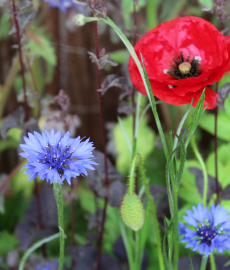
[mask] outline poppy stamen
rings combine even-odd
[[[183,53],[184,52],[180,52],[178,57],[173,59],[173,62],[175,63],[171,63],[170,68],[170,69],[167,73],[172,76],[176,79],[178,80],[181,79],[186,79],[192,77],[197,77],[201,74],[200,69],[200,62],[198,58],[196,57],[192,58],[189,55],[187,59],[184,58]]]

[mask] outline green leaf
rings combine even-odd
[[[193,100],[192,100],[187,110],[181,120],[177,129],[176,135],[177,134],[179,136],[180,136],[182,128],[186,119],[187,119],[189,112],[190,112]],[[173,149],[174,150],[176,148],[178,140],[177,135],[174,140]]]
[[[230,141],[230,135],[229,137],[230,131],[230,124],[229,126],[230,121],[230,117],[229,115],[225,113],[220,109],[218,113],[217,130],[217,137],[221,139],[226,141]],[[201,119],[199,125],[205,130],[213,135],[214,135],[215,132],[214,131],[215,115],[210,113],[208,113],[206,112]]]
[[[30,196],[32,193],[33,195],[34,185],[34,181],[28,181],[29,175],[22,173],[26,170],[21,171],[22,167],[24,167],[27,162],[27,160],[25,160],[22,164],[22,165],[18,170],[13,176],[10,181],[10,184],[12,189],[14,193],[21,192],[22,192],[23,196]],[[42,181],[38,176],[38,181]]]
[[[221,185],[223,189],[228,185],[230,184],[230,180],[229,176],[230,172],[230,163],[229,156],[230,148],[230,144],[222,144],[218,149],[218,180]],[[207,170],[210,175],[214,177],[215,177],[215,152],[212,152],[208,157],[206,163]]]
[[[0,213],[3,214],[4,214],[5,209],[4,204],[4,198],[5,200],[4,196],[6,185],[5,188],[4,186],[0,192]],[[7,176],[6,174],[1,174],[0,177],[0,184],[4,181]]]
[[[143,82],[144,83],[148,98],[151,105],[152,110],[156,123],[158,129],[165,154],[166,159],[168,159],[169,155],[168,147],[167,144],[163,130],[161,124],[156,107],[155,97],[154,97],[151,85],[146,69],[143,58],[143,57],[140,51],[141,60],[142,62],[143,70],[138,59],[137,58],[136,60],[137,56],[132,54],[132,56],[138,68],[142,78]],[[130,49],[130,53],[132,52]]]
[[[12,128],[8,130],[7,134],[7,138],[11,139],[16,142],[19,143],[21,138],[22,133],[22,129],[18,128],[14,127],[16,128]]]
[[[53,46],[47,37],[40,35],[38,35],[30,34],[30,38],[25,47],[27,48],[25,49],[29,49],[29,56],[38,56],[43,57],[46,61],[48,63],[55,67],[56,63],[56,58],[55,51]]]
[[[113,246],[116,240],[119,236],[120,234],[120,230],[119,226],[120,218],[119,210],[116,208],[109,205],[106,213],[106,217],[105,228],[103,236],[104,241],[103,242],[103,250],[113,256]]]
[[[112,59],[117,62],[117,63],[122,65],[126,63],[127,62],[129,57],[128,53],[126,49],[119,49],[121,50],[117,50],[112,52],[108,52],[108,54],[111,58]]]
[[[0,20],[0,40],[4,38],[6,38],[9,36],[10,26],[11,28],[10,24],[9,15],[7,11],[6,13],[7,9],[2,9],[1,13],[2,13]]]
[[[60,235],[60,233],[56,233],[58,234],[55,234],[51,236],[45,238],[32,245],[24,254],[20,262],[19,269],[19,270],[23,270],[24,268],[24,264],[25,266],[26,261],[28,258],[33,252],[44,244],[49,242],[59,237]]]
[[[125,27],[128,28],[132,27],[133,23],[131,20],[131,16],[133,12],[133,7],[134,3],[133,0],[122,0],[121,4],[122,12],[125,24]],[[147,4],[145,2],[144,0],[139,0],[138,3],[138,7],[136,4],[136,11],[138,11]]]
[[[96,209],[95,208],[95,204],[94,195],[92,191],[88,189],[79,188],[77,191],[77,196],[78,194],[80,205],[81,203],[81,208],[85,211],[91,214],[95,213]]]
[[[218,84],[218,88],[220,88],[225,85],[225,84],[230,82],[230,72],[226,72],[226,73],[223,77]]]
[[[5,151],[7,149],[16,149],[18,146],[19,142],[21,138],[22,130],[19,128],[11,128],[11,129],[7,131],[7,140],[4,140],[0,139],[0,152]]]
[[[213,0],[198,0],[199,3],[203,6],[207,8],[212,9],[213,7]]]
[[[204,89],[197,104],[195,108],[195,109],[191,126],[188,137],[186,141],[186,148],[188,144],[190,142],[191,138],[197,127],[205,110],[204,108],[203,110],[205,98],[205,91]]]
[[[117,124],[114,129],[113,134],[114,134],[115,146],[116,150],[118,153],[117,164],[117,168],[121,173],[126,174],[128,171],[130,166],[131,160],[131,158],[130,151],[120,125],[118,124]],[[144,158],[146,157],[153,151],[155,143],[155,136],[154,132],[147,124],[147,119],[145,116],[140,123],[139,126],[139,132],[137,140],[137,151],[135,152],[140,152]],[[123,124],[127,134],[130,141],[133,142],[133,120],[131,115],[127,117],[122,119]]]
[[[229,126],[230,120],[230,96],[229,94],[224,103],[225,112],[221,109],[220,108],[218,112],[217,131],[217,137],[226,141],[230,141],[230,135],[229,137],[230,131],[230,124]],[[204,129],[213,135],[214,135],[214,131],[215,115],[211,113],[205,112],[199,124]],[[219,84],[219,88],[226,84],[230,82],[230,72],[227,72],[220,82]]]
[[[197,189],[195,180],[196,178],[195,174],[192,174],[188,169],[191,167],[195,167],[200,169],[200,165],[197,161],[191,160],[185,162],[185,166],[184,171],[181,182],[181,186],[179,190],[179,197],[185,200],[185,201],[194,205],[197,205],[198,203],[202,203],[202,199]]]
[[[16,236],[5,231],[3,231],[0,235],[0,256],[4,256],[5,255],[12,250],[16,248],[19,244],[17,239]]]

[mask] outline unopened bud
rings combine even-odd
[[[135,231],[138,231],[143,225],[145,217],[145,212],[141,201],[137,195],[135,194],[129,194],[127,193],[124,197],[121,207],[120,211],[122,219],[125,225],[129,227]]]
[[[73,21],[76,25],[81,26],[83,26],[85,23],[85,16],[82,14],[78,14],[73,17]]]

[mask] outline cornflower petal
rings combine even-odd
[[[214,225],[218,223],[219,224],[221,224],[227,221],[230,221],[230,216],[227,215],[228,211],[228,209],[224,209],[223,206],[217,205],[216,207],[213,205],[212,205],[209,212],[209,219],[210,223],[212,223]]]

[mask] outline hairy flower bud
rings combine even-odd
[[[120,211],[122,219],[125,225],[129,227],[135,231],[138,231],[143,225],[145,217],[145,212],[141,201],[137,195],[135,194],[129,194],[127,193],[124,197],[121,207]]]
[[[77,14],[77,15],[73,17],[73,21],[76,25],[81,26],[83,26],[85,23],[85,19],[84,21],[85,17],[83,14]]]

